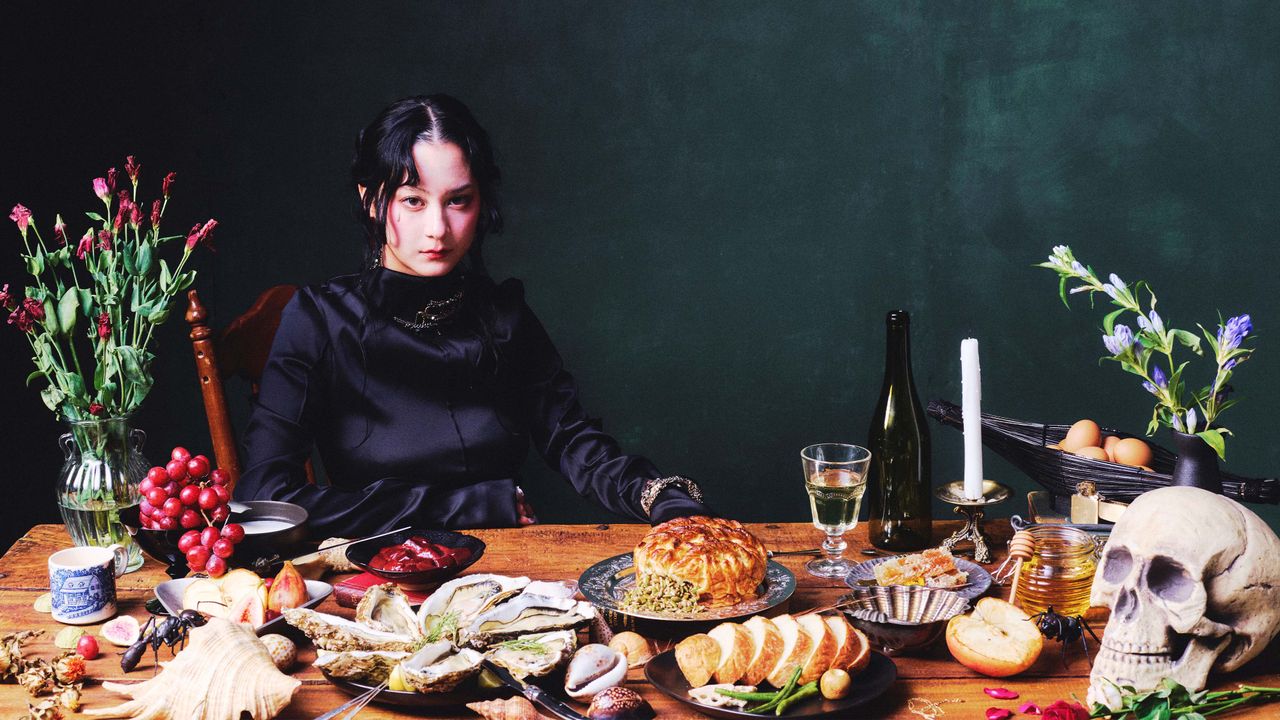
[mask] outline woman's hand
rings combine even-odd
[[[538,522],[532,506],[527,500],[522,488],[516,486],[516,508],[518,517],[518,521],[521,526],[526,526],[534,524]]]

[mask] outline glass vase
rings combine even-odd
[[[143,431],[130,428],[128,417],[69,421],[69,431],[58,438],[65,457],[55,490],[56,498],[65,527],[75,545],[105,547],[115,544],[126,546],[129,558],[127,571],[137,570],[143,563],[141,551],[122,524],[119,512],[140,503],[139,484],[150,468],[141,451],[147,435]]]

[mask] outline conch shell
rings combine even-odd
[[[515,696],[502,700],[491,700],[466,704],[468,708],[480,715],[485,720],[543,720],[543,716],[537,712],[532,702],[522,696]]]
[[[162,664],[163,670],[150,680],[134,684],[102,682],[105,689],[132,697],[132,700],[112,708],[84,710],[87,715],[110,718],[130,718],[134,720],[238,720],[245,712],[254,720],[274,718],[288,705],[301,682],[282,673],[277,669],[267,650],[249,626],[213,617],[207,624],[190,630],[188,646],[171,661]]]

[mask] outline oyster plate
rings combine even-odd
[[[625,610],[619,606],[623,596],[635,583],[632,553],[623,553],[598,562],[583,572],[579,580],[579,589],[588,600],[606,614],[613,613],[624,618],[659,621],[684,622],[700,622],[727,621],[748,617],[773,608],[788,600],[796,589],[795,574],[773,559],[767,562],[765,578],[755,599],[741,602],[734,605],[691,613],[654,613]]]

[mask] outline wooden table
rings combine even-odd
[[[925,656],[896,658],[900,681],[861,717],[915,718],[906,708],[910,698],[960,701],[944,705],[950,718],[980,718],[987,707],[1000,706],[1013,708],[1027,700],[1045,705],[1074,693],[1083,699],[1088,683],[1089,663],[1077,647],[1070,649],[1065,666],[1057,644],[1049,644],[1036,666],[1016,678],[996,679],[982,677],[953,661],[942,643]],[[472,570],[551,580],[577,579],[582,571],[602,558],[629,551],[648,529],[642,525],[540,525],[527,528],[471,531],[487,543],[486,555]],[[57,652],[52,639],[62,625],[31,608],[36,596],[48,590],[47,555],[71,543],[61,525],[37,525],[0,558],[0,634],[26,629],[44,629],[46,634],[28,644],[27,654],[51,659]],[[306,648],[294,673],[303,683],[281,718],[314,718],[344,702],[348,697],[329,683],[310,664],[315,652]],[[148,558],[142,569],[118,579],[120,612],[145,620],[144,602],[152,596],[152,587],[167,578],[160,564]],[[845,590],[841,584],[812,577],[803,570],[803,556],[778,559],[795,573],[799,585],[789,605],[793,612],[831,602]],[[817,545],[820,537],[810,525],[797,523],[775,524],[749,524],[750,529],[772,550],[800,549]],[[103,642],[103,655],[88,663],[89,675],[96,680],[142,680],[152,675],[150,656],[131,674],[121,673],[114,648]],[[631,671],[627,685],[644,695],[663,718],[699,717],[648,684],[640,669]],[[16,718],[26,712],[27,694],[13,683],[0,685],[0,718]],[[114,705],[123,700],[92,681],[84,691],[84,706],[99,708]],[[994,701],[983,693],[983,687],[1007,687],[1022,694],[1018,701]],[[864,558],[858,551],[868,546],[864,527],[848,535],[850,557]],[[360,714],[361,718],[405,717],[404,712],[371,704]],[[1007,523],[991,522],[993,548],[1003,548],[1008,538]],[[331,597],[318,609],[351,617],[352,611],[338,607]],[[958,526],[955,522],[934,523],[938,541]],[[478,717],[463,707],[435,716],[463,718]],[[1276,685],[1276,675],[1252,679],[1258,684]],[[87,626],[94,633],[100,625]]]

